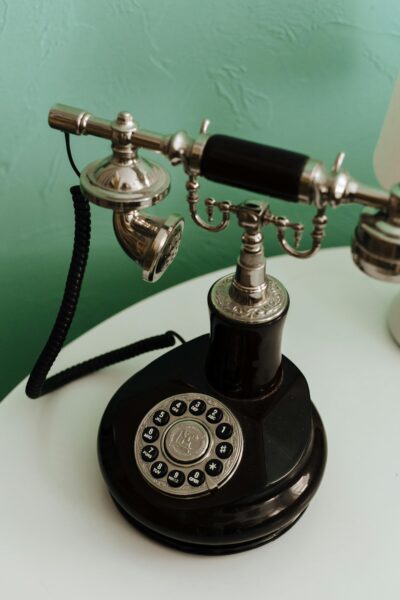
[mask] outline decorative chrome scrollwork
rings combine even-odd
[[[312,233],[311,231],[312,243],[311,249],[305,250],[298,250],[302,237],[304,229],[304,225],[300,223],[291,223],[286,217],[276,216],[269,212],[265,218],[265,224],[271,223],[276,227],[278,240],[281,246],[287,254],[297,258],[308,258],[314,255],[320,249],[325,233],[325,229],[328,220],[325,214],[325,207],[318,210],[312,221],[314,226]],[[286,240],[286,232],[289,228],[294,230],[294,234],[295,242],[294,247]]]
[[[232,208],[232,204],[227,201],[218,202],[212,198],[208,198],[205,200],[208,222],[203,219],[197,212],[197,207],[200,199],[198,191],[200,186],[196,175],[190,175],[186,184],[186,188],[188,192],[187,198],[190,214],[195,223],[207,231],[216,232],[224,230],[228,227],[230,220],[230,215]],[[209,224],[213,221],[214,207],[218,207],[222,215],[222,218],[219,224],[214,226]]]
[[[275,215],[269,209],[268,204],[256,201],[243,203],[239,205],[235,205],[228,201],[218,201],[210,197],[206,198],[204,202],[207,216],[207,222],[198,214],[198,206],[200,199],[199,191],[200,185],[197,179],[197,175],[190,174],[186,185],[189,208],[191,217],[196,224],[207,231],[218,232],[228,228],[231,214],[236,214],[239,225],[247,229],[251,220],[251,229],[261,232],[262,227],[272,224],[276,227],[278,240],[285,253],[297,258],[308,258],[312,256],[320,249],[328,219],[325,214],[326,207],[318,208],[317,212],[312,221],[314,226],[311,233],[312,245],[308,250],[298,250],[304,231],[304,224],[291,222],[287,217]],[[294,246],[287,240],[286,235],[288,228],[294,231]],[[212,225],[216,209],[221,213],[221,219],[218,224]]]

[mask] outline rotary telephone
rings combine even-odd
[[[282,535],[301,517],[318,489],[325,467],[327,448],[323,424],[313,403],[305,376],[281,351],[282,331],[289,305],[289,295],[281,282],[266,273],[263,239],[265,227],[275,228],[282,249],[295,258],[309,258],[320,248],[327,222],[326,209],[356,202],[373,209],[362,214],[353,238],[352,251],[356,264],[369,275],[387,280],[400,280],[400,188],[396,186],[389,192],[363,185],[342,170],[343,153],[339,154],[331,170],[305,155],[225,136],[207,134],[208,120],[202,123],[196,139],[181,131],[168,136],[140,129],[130,113],[120,112],[114,122],[95,117],[87,111],[57,104],[49,112],[49,125],[65,133],[69,160],[80,178],[80,185],[71,189],[75,212],[75,235],[74,250],[62,305],[49,339],[26,384],[28,397],[37,397],[94,370],[154,348],[173,346],[177,340],[183,342],[131,377],[114,395],[104,413],[98,433],[98,454],[102,473],[117,508],[130,523],[158,541],[192,553],[227,554],[256,547]],[[186,195],[191,219],[206,232],[223,231],[234,217],[243,231],[236,272],[215,282],[208,294],[210,332],[186,343],[175,331],[144,340],[87,361],[47,379],[47,374],[63,344],[77,304],[89,248],[90,230],[89,202],[112,210],[115,234],[124,251],[142,268],[144,280],[153,282],[160,278],[176,256],[183,231],[183,220],[178,214],[162,219],[146,210],[164,199],[170,191],[170,177],[163,167],[139,155],[142,148],[161,154],[173,165],[181,165],[187,174]],[[248,201],[238,204],[206,198],[204,218],[199,215],[200,176],[224,184],[285,200],[316,206],[309,250],[299,249],[304,226],[272,212],[266,201]],[[93,135],[111,141],[112,155],[90,164],[79,174],[72,158],[68,135]],[[288,240],[290,230],[295,243]]]

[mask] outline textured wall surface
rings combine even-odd
[[[356,176],[373,185],[372,155],[400,63],[400,2],[394,0],[223,0],[0,0],[1,124],[0,159],[1,197],[0,201],[1,357],[0,398],[26,374],[45,340],[59,303],[71,249],[72,217],[68,188],[75,180],[66,159],[62,135],[47,127],[47,111],[55,101],[83,107],[109,119],[120,110],[130,110],[144,128],[165,132],[183,128],[194,134],[203,116],[211,119],[211,132],[225,133],[301,151],[330,163],[341,148],[348,153],[346,166]],[[170,271],[154,287],[141,281],[139,272],[121,251],[113,235],[109,210],[93,209],[93,246],[82,299],[71,333],[72,338],[125,306],[175,283],[234,262],[238,249],[239,231],[236,225],[220,235],[206,234],[188,222],[182,249]],[[356,207],[332,212],[326,246],[348,244],[356,221]],[[73,137],[73,152],[80,167],[109,153],[106,141]],[[183,174],[175,169],[171,197],[156,209],[158,213],[185,212]],[[249,194],[204,182],[204,193],[236,201],[248,198]],[[274,209],[293,218],[309,219],[311,211],[273,200]],[[280,252],[272,231],[267,233],[266,250],[271,255]]]

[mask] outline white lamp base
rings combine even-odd
[[[388,327],[391,334],[399,346],[400,344],[400,293],[394,299],[391,304],[389,309],[388,318]]]

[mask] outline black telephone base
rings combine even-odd
[[[109,403],[101,422],[98,439],[98,450],[100,465],[111,495],[122,514],[140,530],[161,542],[185,551],[206,554],[227,554],[253,548],[277,538],[291,527],[304,512],[318,488],[323,474],[327,453],[324,429],[320,417],[311,402],[307,383],[301,372],[284,356],[282,360],[282,377],[276,388],[263,398],[245,399],[229,398],[214,389],[204,375],[209,336],[203,335],[165,354],[128,380],[117,392]],[[200,495],[186,496],[174,495],[175,489],[168,493],[156,489],[142,474],[135,459],[135,440],[136,432],[146,414],[154,415],[153,407],[161,401],[180,394],[195,394],[211,396],[221,403],[235,416],[243,434],[243,452],[233,475],[219,487]],[[167,477],[164,476],[165,488],[168,492]]]

